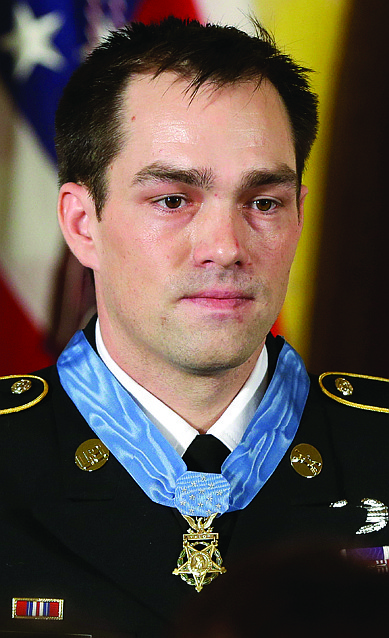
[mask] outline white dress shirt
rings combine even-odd
[[[120,383],[131,395],[150,420],[158,429],[178,453],[182,456],[198,433],[193,427],[174,411],[133,379],[118,366],[108,352],[102,338],[99,322],[97,319],[96,326],[96,346],[99,355],[110,371]],[[209,429],[207,434],[212,434],[221,441],[232,451],[238,445],[260,402],[266,390],[267,385],[268,357],[266,346],[265,345],[251,374],[237,395],[219,418]]]

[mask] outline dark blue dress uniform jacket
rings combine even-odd
[[[176,510],[152,502],[111,454],[105,466],[93,472],[82,472],[74,462],[75,451],[83,441],[96,437],[61,387],[55,366],[37,373],[48,381],[48,395],[31,408],[0,416],[1,450],[0,475],[1,502],[0,519],[0,632],[16,632],[14,636],[83,634],[92,636],[153,638],[162,636],[184,601],[191,596],[207,596],[208,584],[199,595],[178,576],[171,575],[182,547],[182,535],[189,527]],[[346,401],[387,409],[389,405],[389,383],[345,376],[353,384],[353,394],[340,403],[323,392],[316,377],[311,378],[311,388],[302,420],[292,445],[306,442],[320,451],[323,461],[322,473],[308,479],[297,473],[290,464],[290,450],[284,457],[274,473],[247,508],[238,513],[226,514],[218,518],[213,528],[220,533],[219,548],[226,567],[256,549],[295,539],[299,542],[313,538],[335,543],[339,548],[389,546],[389,526],[382,522],[381,529],[363,534],[355,533],[366,524],[368,513],[361,499],[373,499],[389,506],[389,413],[349,406]],[[14,597],[60,599],[64,601],[63,621],[12,618],[11,605]],[[33,380],[33,387],[22,395],[12,395],[10,388],[15,379],[2,379],[0,383],[0,411],[30,401],[41,392],[42,382]],[[280,343],[269,337],[270,374],[274,370]],[[328,375],[323,382],[330,394],[343,400],[335,385],[336,375]],[[330,504],[347,500],[345,507],[332,508]],[[228,572],[218,578],[228,578]]]

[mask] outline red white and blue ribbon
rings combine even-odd
[[[63,617],[63,599],[51,599],[13,598],[13,618],[25,618],[61,620]]]

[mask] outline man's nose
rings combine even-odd
[[[217,207],[210,207],[199,214],[193,240],[193,255],[194,263],[198,266],[207,267],[211,265],[216,265],[225,268],[229,268],[235,265],[242,266],[248,263],[249,257],[248,252],[246,223],[239,211],[223,206]]]

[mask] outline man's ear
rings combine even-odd
[[[94,229],[98,223],[94,203],[86,187],[72,182],[68,182],[61,186],[59,193],[57,211],[60,226],[65,239],[70,249],[81,263],[85,266],[98,271],[98,261],[95,248],[94,235]]]

